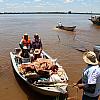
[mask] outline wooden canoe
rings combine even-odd
[[[75,31],[73,30],[77,27],[75,26],[68,26],[70,27],[62,26],[56,26],[56,28],[57,28],[68,31]]]
[[[10,52],[11,62],[12,62],[12,66],[14,70],[22,80],[25,80],[23,81],[27,83],[27,85],[28,85],[35,91],[41,94],[51,96],[59,96],[61,94],[65,94],[65,91],[67,94],[67,89],[68,83],[67,82],[68,78],[65,72],[66,71],[62,72],[66,75],[65,78],[66,76],[66,81],[64,82],[57,82],[43,81],[33,82],[35,83],[30,82],[24,74],[20,73],[18,67],[21,65],[18,61],[18,57],[17,59],[18,52],[17,54],[16,49],[14,52]],[[47,59],[51,59],[52,61],[52,59],[48,54],[43,51],[42,50],[43,56]],[[56,65],[59,67],[57,68],[62,68],[63,69],[60,65],[56,62]],[[26,64],[31,64],[30,60],[29,62],[23,62]],[[32,75],[36,74],[34,72],[33,71]]]

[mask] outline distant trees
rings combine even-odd
[[[68,14],[71,14],[71,11],[68,11]]]

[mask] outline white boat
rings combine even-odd
[[[66,81],[62,82],[51,82],[46,80],[40,81],[40,79],[36,80],[38,81],[31,82],[26,76],[26,74],[22,73],[24,74],[20,73],[19,68],[20,65],[23,64],[27,64],[25,65],[31,64],[31,62],[27,60],[27,61],[23,63],[23,62],[21,63],[17,60],[19,60],[18,56],[17,58],[18,52],[20,52],[20,49],[15,49],[14,52],[10,52],[10,53],[11,58],[12,66],[14,70],[22,80],[25,80],[23,81],[27,83],[27,85],[28,85],[35,91],[40,93],[44,95],[52,96],[56,97],[54,96],[60,96],[60,94],[64,94],[67,93],[67,88],[68,84],[67,81],[68,83],[68,78],[62,66],[61,66],[56,62],[57,67],[58,65],[58,70],[59,68],[63,70],[63,74],[66,76],[64,76],[66,79]],[[43,56],[46,60],[47,59],[53,60],[48,54],[43,51],[42,52]],[[31,72],[31,77],[33,74],[33,77],[36,73],[35,72]]]
[[[91,20],[93,24],[100,25],[100,16],[90,16],[92,17],[88,20]]]
[[[77,26],[56,26],[56,28],[58,28],[62,30],[70,31],[74,31],[76,27]]]

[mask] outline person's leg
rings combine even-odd
[[[93,100],[99,100],[99,96],[95,97],[95,99]]]
[[[98,100],[99,96],[95,97],[90,97],[83,94],[82,99],[83,100]]]
[[[89,100],[89,98],[85,95],[83,93],[82,100]]]

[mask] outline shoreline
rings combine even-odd
[[[0,14],[82,14],[95,15],[100,15],[100,13],[85,13],[77,12],[79,13],[75,12],[69,12],[71,13],[67,12],[0,12]]]

